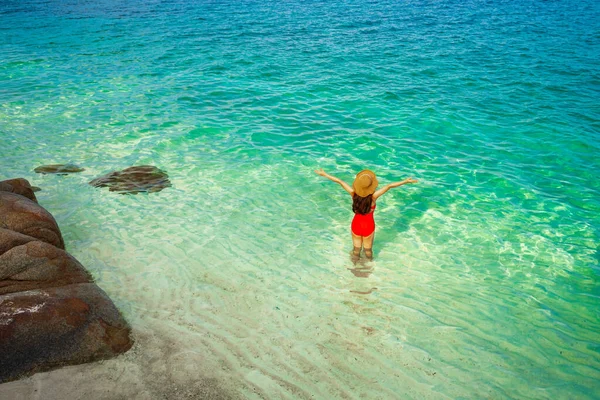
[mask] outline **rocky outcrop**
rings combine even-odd
[[[124,194],[136,194],[142,192],[149,192],[147,193],[157,192],[171,186],[170,180],[165,172],[154,166],[149,166],[135,166],[127,168],[121,171],[115,171],[90,181],[89,184],[95,187],[108,187],[110,191],[118,192]]]
[[[79,262],[63,250],[49,244],[7,229],[0,229],[0,295],[43,288],[62,286],[69,284],[92,282],[92,278]]]
[[[29,182],[26,179],[20,178],[15,179],[0,181],[0,191],[8,192],[18,194],[23,196],[37,203],[37,199],[34,193],[39,188],[31,186]]]
[[[18,194],[0,191],[0,383],[61,366],[82,363],[110,357],[126,351],[131,347],[130,328],[107,296],[93,281],[92,277],[79,262],[65,251],[61,233],[52,216],[38,204]]]
[[[64,242],[58,226],[52,215],[37,203],[23,196],[13,193],[0,191],[0,228],[7,229],[27,235],[48,243],[61,249],[64,249]]]
[[[129,335],[129,328],[105,293],[94,283],[80,283],[63,286],[13,293],[0,296],[0,374],[0,383],[34,373],[66,365],[78,364],[111,357],[128,350],[132,344]]]
[[[84,171],[85,169],[73,164],[54,164],[50,165],[45,165],[34,168],[34,172],[38,173],[47,174],[52,174],[65,175],[71,173],[75,173]]]

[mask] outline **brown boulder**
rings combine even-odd
[[[24,196],[33,201],[37,203],[37,199],[34,193],[36,188],[31,186],[27,179],[22,178],[0,181],[0,191],[10,192]]]
[[[1,256],[8,251],[13,248],[27,243],[32,241],[36,241],[37,239],[11,230],[0,228],[0,256]]]
[[[78,364],[111,357],[128,350],[132,344],[129,327],[111,301],[99,287],[92,283],[81,283],[54,288],[49,288],[9,294],[0,296],[0,383],[20,378],[30,374],[66,365]]]
[[[27,198],[17,194],[0,191],[0,228],[12,230],[37,239],[53,245],[64,250],[64,242],[58,226],[52,215],[42,207],[35,202]]]
[[[171,186],[170,180],[165,172],[154,166],[133,166],[120,171],[115,171],[90,181],[89,184],[95,187],[109,187],[109,191],[118,192],[124,194],[136,194],[142,192],[149,192],[147,193],[157,192]]]
[[[3,181],[1,188],[8,188],[11,192],[0,190],[0,383],[20,378],[40,371],[112,357],[128,350],[131,346],[130,329],[114,305],[100,288],[92,282],[92,278],[79,262],[63,250],[64,244],[59,228],[51,214],[35,202],[19,194],[15,188],[27,188],[28,182],[24,180]]]
[[[92,282],[92,277],[77,260],[64,251],[56,247],[28,236],[4,229],[0,229],[0,295],[35,289],[63,286],[68,284]]]

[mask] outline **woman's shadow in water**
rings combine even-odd
[[[412,223],[419,220],[430,209],[440,207],[439,196],[439,192],[435,193],[433,188],[426,187],[416,192],[410,193],[404,197],[402,201],[404,206],[396,217],[392,211],[385,212],[387,218],[393,217],[394,219],[392,226],[377,230],[374,242],[373,251],[373,259],[367,259],[362,251],[360,257],[356,257],[350,251],[350,260],[354,267],[347,269],[358,278],[368,278],[374,269],[373,260],[376,259],[380,249],[392,243],[396,243],[399,236],[410,229]],[[427,198],[427,202],[422,200]]]

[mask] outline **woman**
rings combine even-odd
[[[358,258],[363,247],[365,255],[368,259],[372,259],[372,249],[374,237],[375,225],[373,213],[376,207],[376,200],[390,189],[418,181],[412,178],[408,178],[402,181],[389,184],[378,190],[376,190],[378,183],[375,173],[369,170],[363,170],[357,174],[353,183],[352,187],[340,179],[328,174],[322,169],[314,171],[319,175],[327,178],[339,184],[352,196],[353,202],[352,209],[355,214],[351,226],[351,230],[353,245],[353,256]]]

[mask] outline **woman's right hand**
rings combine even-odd
[[[322,169],[316,169],[318,170],[313,171],[317,174],[321,176],[326,177],[327,175],[327,173]]]
[[[409,183],[416,183],[419,181],[413,178],[408,178],[403,181],[408,184]]]

